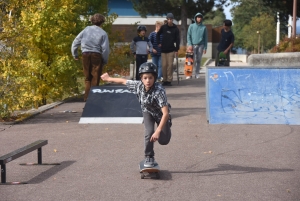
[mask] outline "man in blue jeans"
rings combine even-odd
[[[158,47],[156,36],[157,33],[160,29],[163,24],[164,23],[160,21],[156,21],[155,25],[156,27],[155,31],[151,32],[148,38],[151,42],[153,47],[151,54],[152,62],[157,66],[158,70],[158,76],[157,81],[162,81],[162,68],[161,53],[161,49],[162,48]],[[160,40],[162,40],[162,36],[161,34]]]
[[[200,78],[199,74],[202,57],[203,53],[206,54],[208,36],[206,26],[202,24],[203,15],[201,13],[197,13],[194,18],[195,22],[189,26],[187,36],[187,42],[188,50],[193,51],[194,57],[194,63],[193,74],[195,74],[195,78]],[[185,78],[188,79],[192,78],[192,76],[189,76]]]

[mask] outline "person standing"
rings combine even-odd
[[[137,28],[137,36],[133,38],[130,47],[131,52],[133,53],[136,60],[136,69],[135,78],[136,80],[140,80],[139,71],[139,67],[148,60],[148,56],[149,52],[152,52],[152,44],[149,39],[145,36],[147,30],[145,26],[141,25],[140,24]],[[149,51],[148,49],[149,46]]]
[[[197,13],[194,17],[195,23],[191,24],[188,29],[187,38],[187,43],[188,49],[193,51],[194,59],[193,58],[194,62],[193,74],[195,74],[195,78],[200,78],[199,74],[202,57],[203,53],[206,54],[208,36],[206,26],[202,24],[203,16],[201,13]],[[188,79],[192,78],[192,76],[187,76],[186,79]]]
[[[230,51],[234,44],[234,35],[232,31],[231,32],[232,21],[227,19],[228,20],[224,20],[223,24],[223,28],[221,31],[221,39],[219,44],[217,48],[217,52],[215,62],[215,66],[218,66],[219,64],[219,56],[222,51],[226,56],[226,61],[224,62],[224,66],[230,66]]]
[[[157,33],[156,37],[157,41],[158,47],[161,47],[162,70],[163,76],[163,85],[166,86],[172,86],[171,81],[172,83],[173,77],[173,65],[174,57],[178,55],[178,52],[180,44],[180,39],[179,30],[177,26],[173,23],[174,16],[172,13],[168,13],[166,17],[167,19],[167,24],[164,24]],[[160,38],[162,34],[163,36],[162,41]]]
[[[161,53],[161,49],[162,48],[158,47],[156,36],[157,33],[163,24],[164,23],[160,21],[156,21],[155,25],[156,27],[155,31],[151,32],[149,36],[149,40],[150,40],[153,46],[152,53],[151,51],[152,62],[157,66],[158,70],[158,76],[157,80],[160,81],[162,80],[162,68]],[[160,40],[162,40],[162,36],[161,34]]]
[[[105,21],[105,17],[98,13],[92,16],[90,20],[92,24],[91,26],[88,26],[77,35],[72,44],[71,51],[72,55],[76,61],[78,58],[78,47],[81,46],[82,56],[83,71],[85,78],[85,88],[84,101],[86,101],[90,90],[91,86],[98,86],[100,81],[100,77],[102,73],[103,66],[108,63],[109,49],[109,41],[107,33],[100,27]]]

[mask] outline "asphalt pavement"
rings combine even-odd
[[[7,181],[27,181],[26,185],[0,185],[0,201],[17,201],[22,200],[39,201],[102,200],[106,201],[115,200],[142,201],[149,200],[192,201],[222,201],[300,201],[300,127],[289,125],[211,125],[207,122],[206,111],[205,74],[201,74],[200,79],[193,79],[185,80],[183,74],[179,85],[175,79],[172,86],[166,88],[168,100],[172,106],[171,113],[173,118],[172,135],[170,143],[165,146],[155,144],[155,157],[161,168],[160,179],[141,179],[138,167],[139,162],[143,159],[143,124],[78,124],[85,104],[82,100],[76,100],[61,102],[36,112],[34,116],[18,124],[0,124],[0,156],[4,155],[37,140],[48,140],[48,145],[43,147],[43,163],[60,163],[60,165],[28,166],[20,166],[19,163],[37,162],[36,150],[7,164]]]

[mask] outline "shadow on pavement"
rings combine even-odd
[[[199,114],[201,112],[206,112],[206,108],[172,108],[171,111],[171,115],[173,119],[176,118],[186,116]]]
[[[292,169],[276,169],[272,168],[252,167],[248,167],[235,165],[225,164],[219,164],[217,168],[215,168],[199,171],[170,171],[170,173],[175,173],[196,174],[203,174],[199,176],[209,176],[220,175],[239,174],[255,173],[264,172],[286,172],[295,171]],[[206,174],[208,173],[217,173],[215,174]],[[227,172],[230,171],[232,172]]]
[[[70,166],[77,161],[64,161],[59,164],[61,165],[56,165],[47,170],[48,171],[43,172],[35,177],[26,182],[29,184],[37,184],[42,182],[48,179],[57,173]]]

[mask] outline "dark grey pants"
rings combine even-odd
[[[143,112],[144,121],[145,133],[145,148],[144,153],[145,151],[145,156],[154,156],[154,142],[150,142],[150,139],[153,134],[155,131],[155,121],[151,114],[147,113],[148,112]],[[160,134],[160,136],[158,140],[159,144],[163,145],[167,145],[169,142],[171,138],[171,131],[170,126],[171,128],[171,123],[169,119],[164,126]]]

